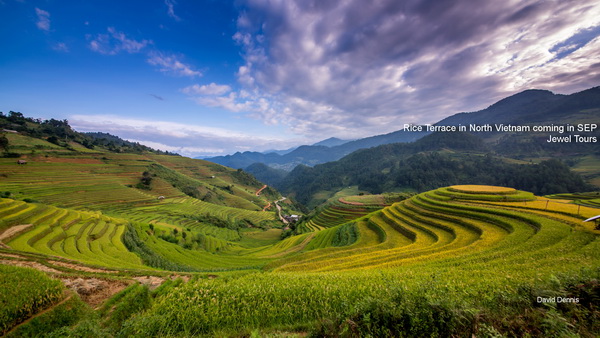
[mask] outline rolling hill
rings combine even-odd
[[[290,195],[326,196],[325,188],[336,196],[295,223],[283,223],[278,214],[301,214],[292,201],[246,172],[206,161],[164,154],[123,142],[97,143],[73,131],[55,140],[43,121],[24,120],[23,124],[5,126],[4,156],[0,158],[0,303],[0,334],[10,337],[35,336],[306,336],[486,336],[593,336],[598,330],[596,299],[600,296],[599,230],[586,219],[599,213],[591,194],[572,194],[588,187],[562,163],[556,160],[532,164],[487,155],[490,146],[472,134],[434,133],[412,143],[384,145],[351,153],[339,161],[310,167],[300,165],[287,177],[296,177]],[[401,183],[414,184],[415,194],[388,193]],[[564,188],[569,194],[546,198],[535,195]],[[369,195],[366,190],[382,190],[383,195]],[[577,205],[564,198],[587,201]],[[550,300],[565,299],[561,306]],[[505,186],[475,185],[483,182]],[[68,131],[66,122],[58,129]]]

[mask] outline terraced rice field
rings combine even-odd
[[[441,261],[462,264],[469,262],[487,262],[491,260],[511,260],[511,255],[518,256],[518,261],[526,261],[528,257],[542,257],[554,251],[566,253],[583,249],[572,244],[584,241],[591,246],[596,245],[598,232],[593,230],[593,225],[581,223],[583,219],[599,213],[598,209],[583,207],[565,211],[562,204],[548,204],[543,200],[537,202],[532,194],[508,188],[479,186],[455,186],[424,193],[371,214],[359,222],[360,236],[357,242],[344,248],[319,250],[272,263],[271,267],[279,271],[329,271],[390,268],[421,262]],[[325,217],[314,217],[325,221],[331,213],[327,209]]]
[[[108,217],[96,212],[77,211],[7,199],[2,199],[0,203],[0,214],[4,215],[0,223],[0,228],[8,229],[14,226],[28,225],[24,232],[2,239],[5,244],[16,250],[45,254],[51,256],[58,256],[75,260],[94,265],[123,268],[148,268],[142,264],[139,257],[126,249],[121,240],[127,221]]]
[[[128,225],[133,224],[142,242],[164,259],[196,271],[227,272],[232,278],[200,279],[169,289],[144,312],[132,318],[125,327],[124,335],[170,335],[220,334],[221,330],[234,333],[246,328],[315,327],[315,322],[329,316],[360,319],[375,298],[384,304],[401,304],[419,320],[436,315],[412,313],[421,304],[428,304],[427,310],[450,306],[448,311],[474,311],[499,304],[497,299],[518,293],[541,283],[551,285],[558,276],[575,276],[592,273],[600,268],[600,232],[581,220],[599,213],[597,208],[560,203],[509,188],[478,186],[452,186],[423,193],[385,207],[374,199],[368,204],[353,198],[340,199],[324,208],[309,221],[316,225],[312,231],[277,241],[278,231],[260,232],[256,230],[250,235],[200,222],[185,216],[199,210],[221,217],[255,217],[259,221],[266,213],[215,206],[210,209],[204,202],[181,197],[131,208],[124,207],[113,212],[127,217],[121,218],[90,211],[63,208],[9,199],[0,199],[0,230],[12,229],[17,225],[29,225],[2,240],[13,249],[76,260],[91,265],[125,269],[151,269],[123,245],[122,236]],[[156,236],[176,229],[204,235],[204,249],[187,249]],[[405,326],[417,333],[424,328]],[[236,277],[233,270],[244,270]],[[349,323],[344,319],[340,327]]]
[[[456,186],[429,191],[363,216],[353,222],[360,235],[352,245],[340,247],[324,244],[341,225],[289,238],[261,252],[277,258],[265,267],[270,273],[253,274],[227,281],[196,281],[169,293],[135,321],[132,328],[136,333],[157,334],[176,332],[185,335],[219,332],[225,328],[235,331],[248,327],[290,327],[306,325],[335,314],[343,319],[335,324],[341,330],[364,330],[384,335],[393,331],[378,331],[378,325],[392,325],[384,320],[395,317],[403,334],[418,336],[426,332],[431,336],[446,335],[450,327],[436,326],[441,316],[451,321],[449,313],[464,313],[457,316],[466,323],[478,321],[465,313],[479,313],[483,307],[497,312],[499,317],[510,315],[505,308],[522,308],[533,312],[529,307],[539,294],[565,295],[565,291],[534,291],[540,285],[547,285],[548,290],[562,281],[557,278],[581,278],[588,273],[597,274],[600,267],[600,233],[581,221],[600,210],[581,206],[579,213],[561,209],[562,205],[549,203],[530,194],[512,189],[480,186]],[[546,327],[546,334],[558,335],[561,329]],[[475,332],[468,324],[461,332]],[[422,324],[418,325],[407,318],[419,318]],[[158,321],[154,325],[144,326],[150,319]],[[392,311],[381,314],[381,309]]]
[[[300,232],[304,232],[317,231],[337,226],[366,215],[385,206],[383,199],[378,195],[370,195],[368,196],[353,196],[344,198],[340,198],[326,205],[309,220],[300,224]]]
[[[558,199],[570,201],[575,204],[583,205],[597,208],[600,207],[600,192],[596,192],[580,193],[575,193],[571,194],[567,193],[561,194],[557,194],[545,196],[552,199]]]
[[[157,237],[148,238],[147,246],[164,258],[195,269],[255,268],[264,264],[265,260],[252,257],[248,259],[237,257],[246,249],[237,243],[243,238],[238,231],[195,220],[196,216],[212,217],[232,223],[260,224],[277,220],[275,212],[262,212],[262,199],[253,195],[257,188],[230,181],[229,176],[233,170],[208,162],[173,156],[104,153],[82,154],[29,155],[27,165],[17,165],[13,159],[0,158],[0,192],[11,197],[0,201],[0,234],[6,235],[1,241],[16,250],[72,259],[91,265],[127,269],[153,269],[125,247],[122,238],[126,228],[134,223],[138,229],[152,224],[158,229],[176,229],[180,232],[187,231],[190,236],[204,235],[204,250],[188,250],[175,243],[169,243]],[[205,185],[214,195],[237,207],[232,207],[210,203],[188,196],[167,181],[153,177],[151,190],[136,189],[142,174],[154,162],[190,174],[189,181]],[[233,257],[214,257],[216,252],[223,253],[234,250]],[[235,183],[232,193],[225,192],[220,187]]]
[[[29,225],[27,229],[3,241],[14,249],[68,258],[95,265],[125,268],[146,268],[137,256],[126,249],[120,238],[129,222],[154,225],[156,233],[169,233],[173,228],[204,235],[204,250],[187,250],[154,236],[143,235],[148,246],[169,260],[202,270],[266,267],[278,271],[344,271],[360,269],[384,269],[425,262],[450,260],[455,264],[493,260],[499,257],[509,260],[511,252],[522,257],[525,250],[533,256],[540,255],[551,247],[557,250],[570,250],[571,237],[578,241],[586,238],[594,243],[597,233],[591,224],[585,224],[581,221],[598,213],[597,209],[581,206],[567,205],[537,198],[529,193],[508,188],[473,186],[455,186],[434,190],[386,207],[378,203],[369,204],[341,199],[327,205],[304,225],[310,231],[303,235],[294,236],[275,244],[253,245],[237,231],[208,224],[189,217],[194,214],[209,214],[225,219],[250,219],[255,222],[269,220],[273,214],[219,206],[183,197],[139,207],[117,209],[112,211],[123,218],[104,215],[99,212],[87,212],[7,199],[0,200],[0,228],[7,229],[16,225]]]

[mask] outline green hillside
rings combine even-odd
[[[484,155],[485,148],[473,137],[454,138],[430,136],[410,146],[388,145],[354,154],[342,160],[349,172],[365,173],[356,180],[337,171],[339,163],[323,167],[331,169],[300,167],[304,174],[295,178],[326,203],[303,216],[293,202],[245,172],[205,161],[140,149],[124,153],[123,144],[85,146],[74,139],[65,144],[48,142],[49,135],[35,135],[30,131],[44,123],[30,122],[29,130],[5,133],[5,157],[0,158],[0,268],[8,273],[2,273],[0,297],[8,305],[0,318],[0,332],[9,336],[248,336],[253,335],[312,336],[591,336],[600,329],[595,301],[600,295],[597,281],[600,276],[600,230],[584,220],[598,214],[594,193],[576,194],[584,182],[558,161],[522,165]],[[536,189],[517,190],[513,188],[475,184],[485,177],[497,180],[511,178],[515,186],[529,184]],[[418,181],[420,193],[389,193],[399,186],[389,179]],[[543,198],[532,193],[551,189],[553,185],[562,185],[570,194]],[[285,223],[279,219],[278,207],[283,215],[298,214],[301,220]],[[554,298],[568,299],[568,303],[539,302]],[[374,187],[385,193],[378,195],[364,193]],[[27,290],[16,298],[12,290],[18,288]]]
[[[450,133],[441,132],[428,135],[413,143],[407,144],[390,144],[357,151],[337,161],[318,165],[314,167],[297,166],[277,187],[282,191],[293,196],[300,202],[313,207],[323,202],[322,191],[334,192],[348,186],[357,186],[361,190],[376,194],[388,191],[423,191],[453,184],[482,184],[508,186],[531,191],[539,195],[564,192],[581,192],[595,189],[584,181],[582,177],[571,171],[567,165],[556,159],[546,159],[539,162],[523,161],[497,155],[490,151],[481,138],[467,133],[456,132]],[[598,167],[585,169],[581,173],[593,177],[598,174]]]

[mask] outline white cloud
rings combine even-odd
[[[219,96],[199,97],[193,98],[196,102],[202,105],[213,107],[220,107],[228,110],[232,112],[237,112],[250,111],[255,109],[252,101],[248,100],[239,100],[237,93],[233,92],[226,96]]]
[[[159,70],[162,72],[168,73],[180,76],[197,77],[203,76],[201,72],[193,69],[190,65],[185,64],[179,60],[179,57],[174,55],[167,55],[161,52],[151,52],[147,61],[150,64],[159,67]]]
[[[218,156],[224,153],[225,149],[221,148],[213,148],[195,147],[177,146],[169,145],[158,142],[150,141],[146,140],[128,139],[128,141],[132,142],[136,142],[158,150],[167,151],[190,157],[196,157],[199,153],[203,156],[211,155]]]
[[[123,51],[131,54],[140,52],[145,48],[154,43],[150,40],[146,40],[144,39],[139,41],[129,38],[122,32],[117,31],[114,27],[107,27],[108,34],[99,34],[94,37],[88,36],[88,40],[91,40],[89,44],[90,49],[96,52],[107,55],[115,55]]]
[[[167,13],[169,16],[177,21],[181,21],[181,18],[176,15],[174,11],[174,6],[176,3],[176,1],[172,0],[165,0],[165,2],[164,2],[167,7]]]
[[[203,85],[195,84],[191,86],[186,87],[182,89],[182,92],[189,95],[195,94],[200,95],[222,95],[227,93],[231,91],[231,87],[227,85],[219,85],[213,82],[207,85]]]
[[[197,102],[237,111],[244,109],[254,117],[269,123],[276,121],[287,124],[292,130],[310,135],[330,135],[349,138],[397,130],[402,123],[420,123],[435,122],[444,117],[458,112],[481,109],[501,98],[530,88],[549,89],[560,92],[571,92],[599,85],[600,44],[597,38],[571,48],[566,42],[581,31],[597,32],[591,28],[600,26],[600,3],[592,0],[583,0],[567,2],[530,0],[502,2],[476,2],[465,0],[435,2],[420,0],[407,3],[390,0],[371,2],[351,0],[341,2],[246,0],[245,9],[238,19],[238,32],[232,37],[243,49],[244,63],[237,72],[238,81],[251,96],[245,98],[238,92],[217,98],[198,98]]]
[[[127,38],[124,33],[116,31],[114,27],[108,27],[108,31],[112,36],[112,37],[120,42],[119,48],[129,53],[135,53],[139,52],[148,45],[153,43],[149,40],[136,41],[132,39]]]
[[[299,143],[298,139],[293,140],[282,138],[265,137],[251,132],[246,133],[227,129],[163,121],[155,121],[121,117],[112,115],[74,115],[69,117],[69,121],[73,128],[82,132],[88,132],[99,131],[106,132],[153,147],[163,150],[174,151],[187,156],[208,156],[225,154],[252,149],[270,149],[275,144],[281,145],[283,149]]]
[[[53,50],[60,52],[69,52],[69,49],[67,45],[63,42],[58,42],[60,43],[55,43],[52,47]]]
[[[38,20],[35,25],[40,29],[44,31],[49,31],[50,29],[50,16],[49,12],[45,11],[36,7],[35,10]]]

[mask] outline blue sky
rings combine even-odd
[[[528,89],[546,89],[565,94],[600,85],[600,5],[595,1],[479,1],[384,0],[376,2],[349,1],[287,0],[192,1],[176,0],[118,1],[0,0],[0,111],[19,111],[28,117],[68,119],[78,131],[101,131],[188,156],[210,156],[249,150],[284,149],[294,145],[313,143],[332,136],[349,139],[396,131],[405,123],[433,123],[456,112],[480,110],[504,97]]]

